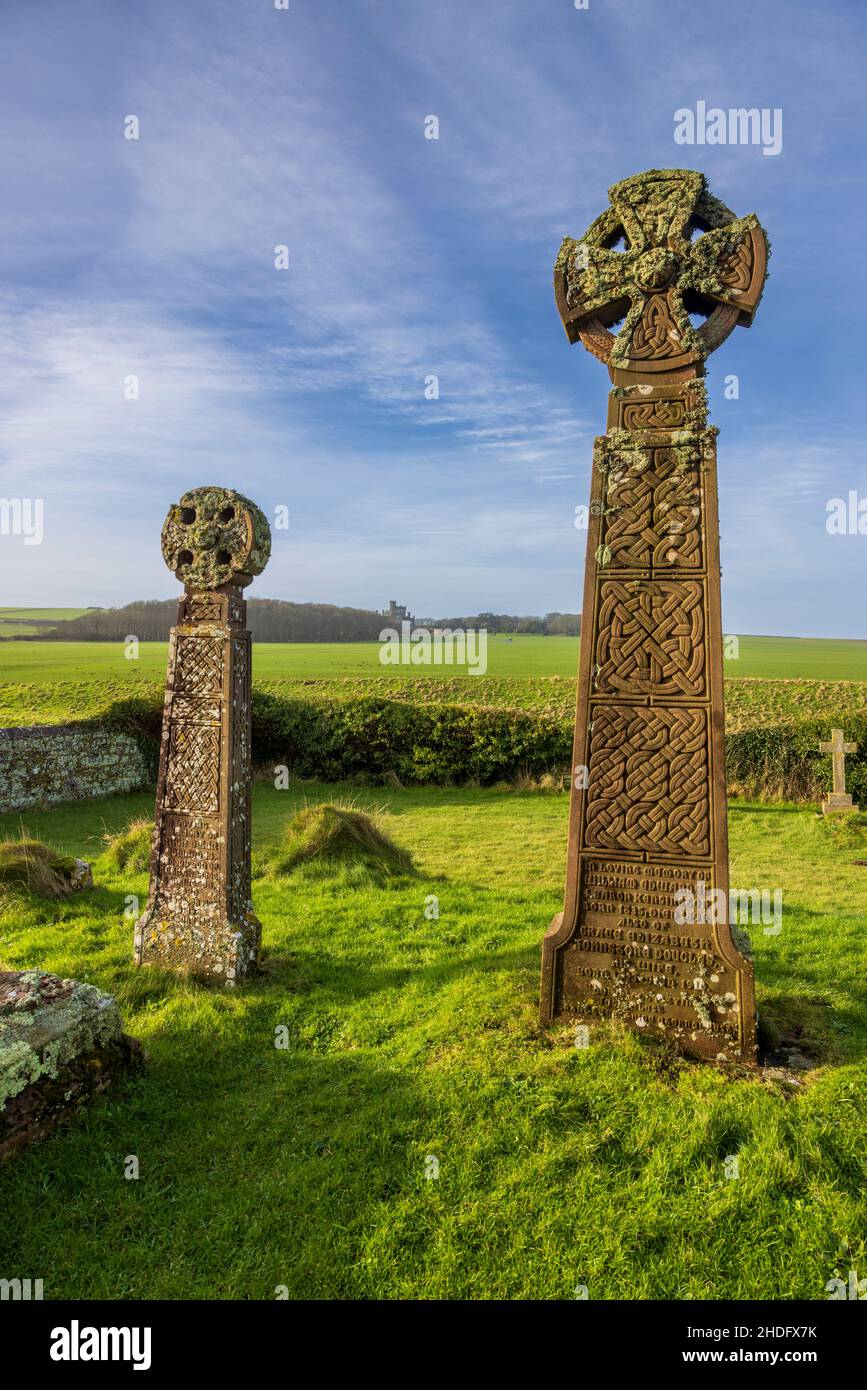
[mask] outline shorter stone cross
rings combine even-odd
[[[210,485],[189,491],[170,509],[162,531],[162,551],[166,563],[184,585],[177,620],[170,636],[148,904],[135,926],[135,958],[138,965],[152,963],[235,984],[258,967],[261,928],[251,902],[251,637],[247,627],[243,589],[264,569],[270,554],[271,536],[267,518],[253,502],[231,489]]]
[[[825,795],[822,804],[822,813],[826,815],[830,813],[859,809],[853,804],[851,796],[845,791],[845,775],[844,764],[845,754],[857,752],[857,744],[844,741],[843,731],[839,729],[832,729],[830,742],[822,742],[819,746],[819,752],[832,754],[833,780],[833,791]]]

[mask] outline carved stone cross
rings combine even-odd
[[[595,444],[586,562],[565,904],[545,935],[540,1012],[544,1023],[617,1018],[643,1034],[668,1039],[695,1057],[752,1063],[755,1058],[755,1012],[752,966],[735,944],[728,922],[728,875],[722,654],[715,434],[707,425],[703,359],[739,324],[750,324],[764,284],[767,254],[765,234],[754,216],[738,218],[708,191],[702,173],[684,170],[651,170],[611,187],[611,205],[578,241],[565,238],[555,265],[555,295],[567,335],[607,364],[612,381],[606,433]]]
[[[176,623],[170,635],[149,895],[146,910],[135,926],[135,962],[154,963],[235,984],[258,963],[261,929],[252,907],[250,876],[251,644],[242,589],[266,567],[272,539],[266,517],[253,502],[228,488],[204,487],[188,492],[170,509],[162,531],[162,552],[168,566],[185,585]]]
[[[845,781],[845,754],[857,752],[857,743],[845,742],[842,730],[832,729],[830,742],[822,742],[819,746],[819,752],[832,755],[833,791],[825,795],[822,804],[822,813],[827,814],[843,811],[857,810],[850,795],[846,792]]]

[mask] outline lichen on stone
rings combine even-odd
[[[708,192],[704,175],[694,170],[649,170],[614,185],[609,191],[611,206],[595,220],[581,238],[564,237],[556,257],[555,274],[568,310],[577,311],[571,318],[564,314],[573,341],[577,323],[594,321],[611,330],[624,315],[625,320],[608,347],[598,351],[614,368],[635,370],[649,357],[703,360],[716,343],[691,322],[689,309],[707,311],[705,304],[743,306],[743,294],[737,284],[736,251],[755,230],[764,235],[754,215],[738,218],[719,200]]]
[[[65,1067],[81,1054],[121,1038],[123,1033],[119,1009],[113,997],[91,985],[35,971],[0,973],[0,1112],[11,1098],[42,1077],[57,1078]]]
[[[244,585],[263,570],[270,556],[271,534],[267,518],[255,503],[232,489],[213,486],[206,486],[188,491],[170,509],[162,529],[162,551],[166,564],[187,587],[214,589],[226,584]]]

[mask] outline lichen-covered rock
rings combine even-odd
[[[38,726],[0,729],[0,813],[64,801],[75,801],[138,789],[148,784],[151,775],[148,759],[140,741],[125,731],[74,725]]]
[[[70,886],[74,891],[88,889],[93,887],[93,875],[91,863],[82,859],[76,858],[70,877]]]
[[[269,524],[264,514],[254,502],[231,489],[207,485],[189,491],[170,509],[162,530],[162,552],[167,565],[184,584],[212,590],[228,583],[244,585],[263,570],[270,556],[271,536]]]
[[[0,972],[0,1159],[34,1139],[45,1135],[65,1114],[142,1060],[139,1044],[124,1033],[120,1013],[115,998],[91,985],[34,970],[19,972]]]

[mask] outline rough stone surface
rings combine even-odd
[[[254,504],[227,489],[201,488],[188,493],[170,511],[163,532],[163,558],[186,582],[170,640],[148,905],[135,927],[135,957],[138,964],[150,962],[234,984],[257,965],[262,930],[252,907],[250,877],[251,644],[242,589],[267,561],[271,542],[266,519]]]
[[[0,813],[66,801],[75,801],[139,789],[150,781],[147,757],[135,737],[122,731],[85,728],[73,725],[0,728]]]
[[[267,520],[256,504],[233,490],[220,487],[202,487],[188,492],[170,510],[162,530],[162,551],[166,564],[185,585],[214,590],[224,584],[244,585],[263,570],[270,556],[271,536]]]
[[[70,881],[72,890],[79,891],[91,889],[94,885],[92,866],[88,861],[76,858]]]
[[[19,972],[0,972],[0,1159],[48,1132],[61,1118],[90,1096],[106,1087],[113,1079],[141,1062],[139,1043],[125,1035],[115,998],[91,985],[34,970]]]
[[[654,169],[611,188],[611,206],[578,242],[566,238],[555,266],[555,296],[568,336],[608,364],[612,381],[606,434],[596,441],[588,532],[565,904],[543,940],[542,1021],[619,1019],[642,1034],[668,1040],[689,1055],[709,1060],[754,1063],[756,1050],[752,964],[738,948],[716,893],[729,894],[715,430],[707,427],[703,359],[737,325],[750,323],[765,279],[766,237],[754,216],[739,219],[709,194],[701,173]],[[709,315],[700,330],[690,324],[693,311]],[[616,338],[609,330],[628,308]],[[688,892],[695,910],[683,909]]]

